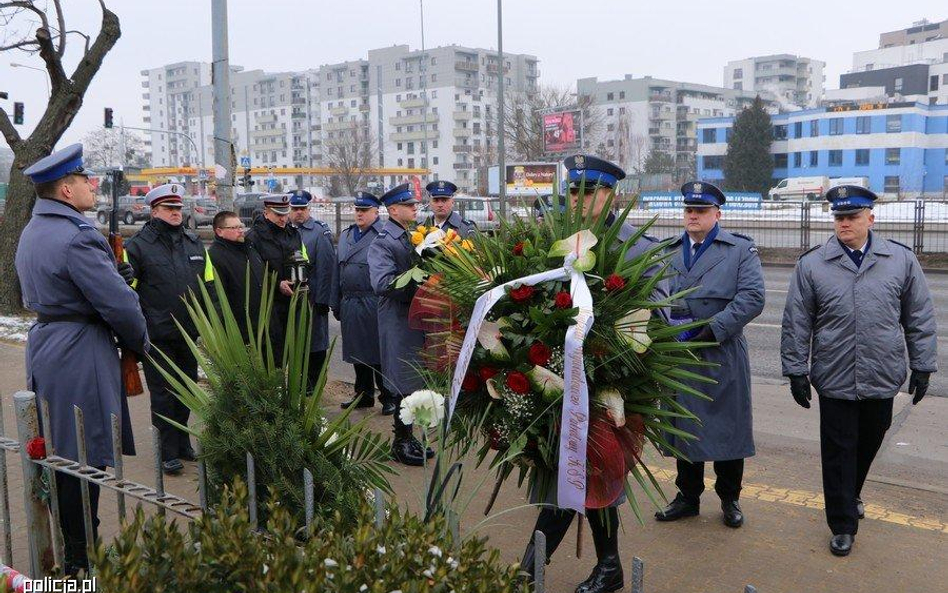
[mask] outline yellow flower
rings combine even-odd
[[[467,251],[472,251],[474,250],[474,246],[472,242],[472,241],[465,239],[463,240],[462,240],[460,244],[462,249],[463,249]]]
[[[425,234],[428,232],[425,226],[419,224],[416,228],[416,232],[420,233]]]
[[[453,229],[449,229],[446,234],[444,240],[446,244],[453,242],[459,239],[458,233]]]
[[[439,227],[435,226],[430,226],[432,227],[428,227],[426,233],[429,234],[430,234],[439,230],[441,230]]]
[[[424,239],[424,234],[420,231],[416,231],[411,234],[411,241],[413,245],[417,246],[421,244]],[[422,226],[418,228],[423,228]]]

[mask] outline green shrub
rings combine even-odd
[[[483,539],[454,540],[440,515],[427,522],[393,507],[382,528],[375,527],[373,508],[367,501],[359,508],[355,528],[338,514],[316,519],[309,537],[297,530],[295,520],[288,511],[272,502],[265,536],[253,531],[246,510],[246,489],[240,481],[231,489],[226,489],[220,505],[184,530],[156,516],[146,520],[140,509],[114,542],[108,554],[101,544],[93,561],[101,590],[118,593],[199,591],[203,593],[265,592],[284,593],[387,593],[398,590],[404,593],[512,593],[526,590],[518,580],[516,565],[503,565],[497,550],[489,549]]]

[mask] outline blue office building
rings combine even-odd
[[[919,103],[881,103],[860,105],[850,104],[771,115],[775,139],[771,148],[774,160],[774,186],[782,179],[794,177],[826,176],[830,178],[851,177],[867,177],[870,189],[888,198],[901,199],[920,197],[933,198],[948,198],[948,105],[930,105]],[[723,165],[734,117],[700,119],[697,123],[697,172],[700,179],[714,183],[723,183]]]

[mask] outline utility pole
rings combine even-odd
[[[228,36],[227,19],[227,0],[212,0],[212,70],[214,133],[214,155],[216,165],[223,167],[225,171],[224,178],[217,182],[217,198],[222,208],[231,209],[233,204],[234,173],[233,168],[233,146],[231,136],[231,96],[229,80]]]
[[[419,0],[420,12],[421,42],[421,47],[422,53],[419,62],[419,68],[423,101],[422,114],[423,141],[422,146],[422,151],[424,167],[430,169],[430,160],[428,154],[428,148],[427,119],[428,107],[427,82],[425,45],[424,22],[423,0]]]
[[[502,12],[502,0],[498,0],[497,5],[498,39],[498,69],[499,73],[498,84],[498,122],[497,126],[498,132],[498,140],[497,144],[499,157],[498,170],[498,181],[500,205],[500,214],[501,220],[507,220],[505,151],[504,138],[504,121],[505,117],[504,96],[504,70]]]

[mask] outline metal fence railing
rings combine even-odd
[[[2,538],[0,569],[14,575],[12,519],[6,453],[19,453],[23,475],[24,505],[23,516],[16,522],[25,524],[28,547],[28,573],[20,572],[36,580],[54,576],[57,567],[63,567],[64,545],[59,520],[60,514],[56,486],[57,471],[80,479],[84,525],[90,557],[102,533],[94,540],[89,488],[90,483],[114,492],[119,517],[123,525],[127,516],[126,497],[134,500],[138,506],[149,505],[163,518],[170,513],[188,520],[194,520],[208,510],[206,467],[203,461],[198,461],[198,479],[199,503],[193,503],[164,490],[158,430],[151,426],[155,486],[148,486],[125,479],[122,460],[120,420],[113,414],[111,420],[115,466],[111,473],[86,464],[85,428],[82,410],[74,406],[79,461],[56,456],[52,446],[48,409],[44,399],[38,406],[36,394],[26,391],[14,393],[17,439],[4,436],[3,409],[0,405],[0,527]],[[545,535],[537,530],[533,593],[546,593]],[[255,459],[247,453],[248,515],[252,525],[258,522]],[[309,469],[303,468],[305,524],[309,530],[315,517],[314,477]],[[631,593],[644,593],[644,561],[637,557],[632,558]],[[382,491],[374,489],[375,527],[381,528],[386,518],[385,501]],[[30,455],[30,443],[41,437],[41,421],[46,457]],[[753,586],[744,586],[744,593],[757,593]],[[451,531],[456,534],[456,522]]]

